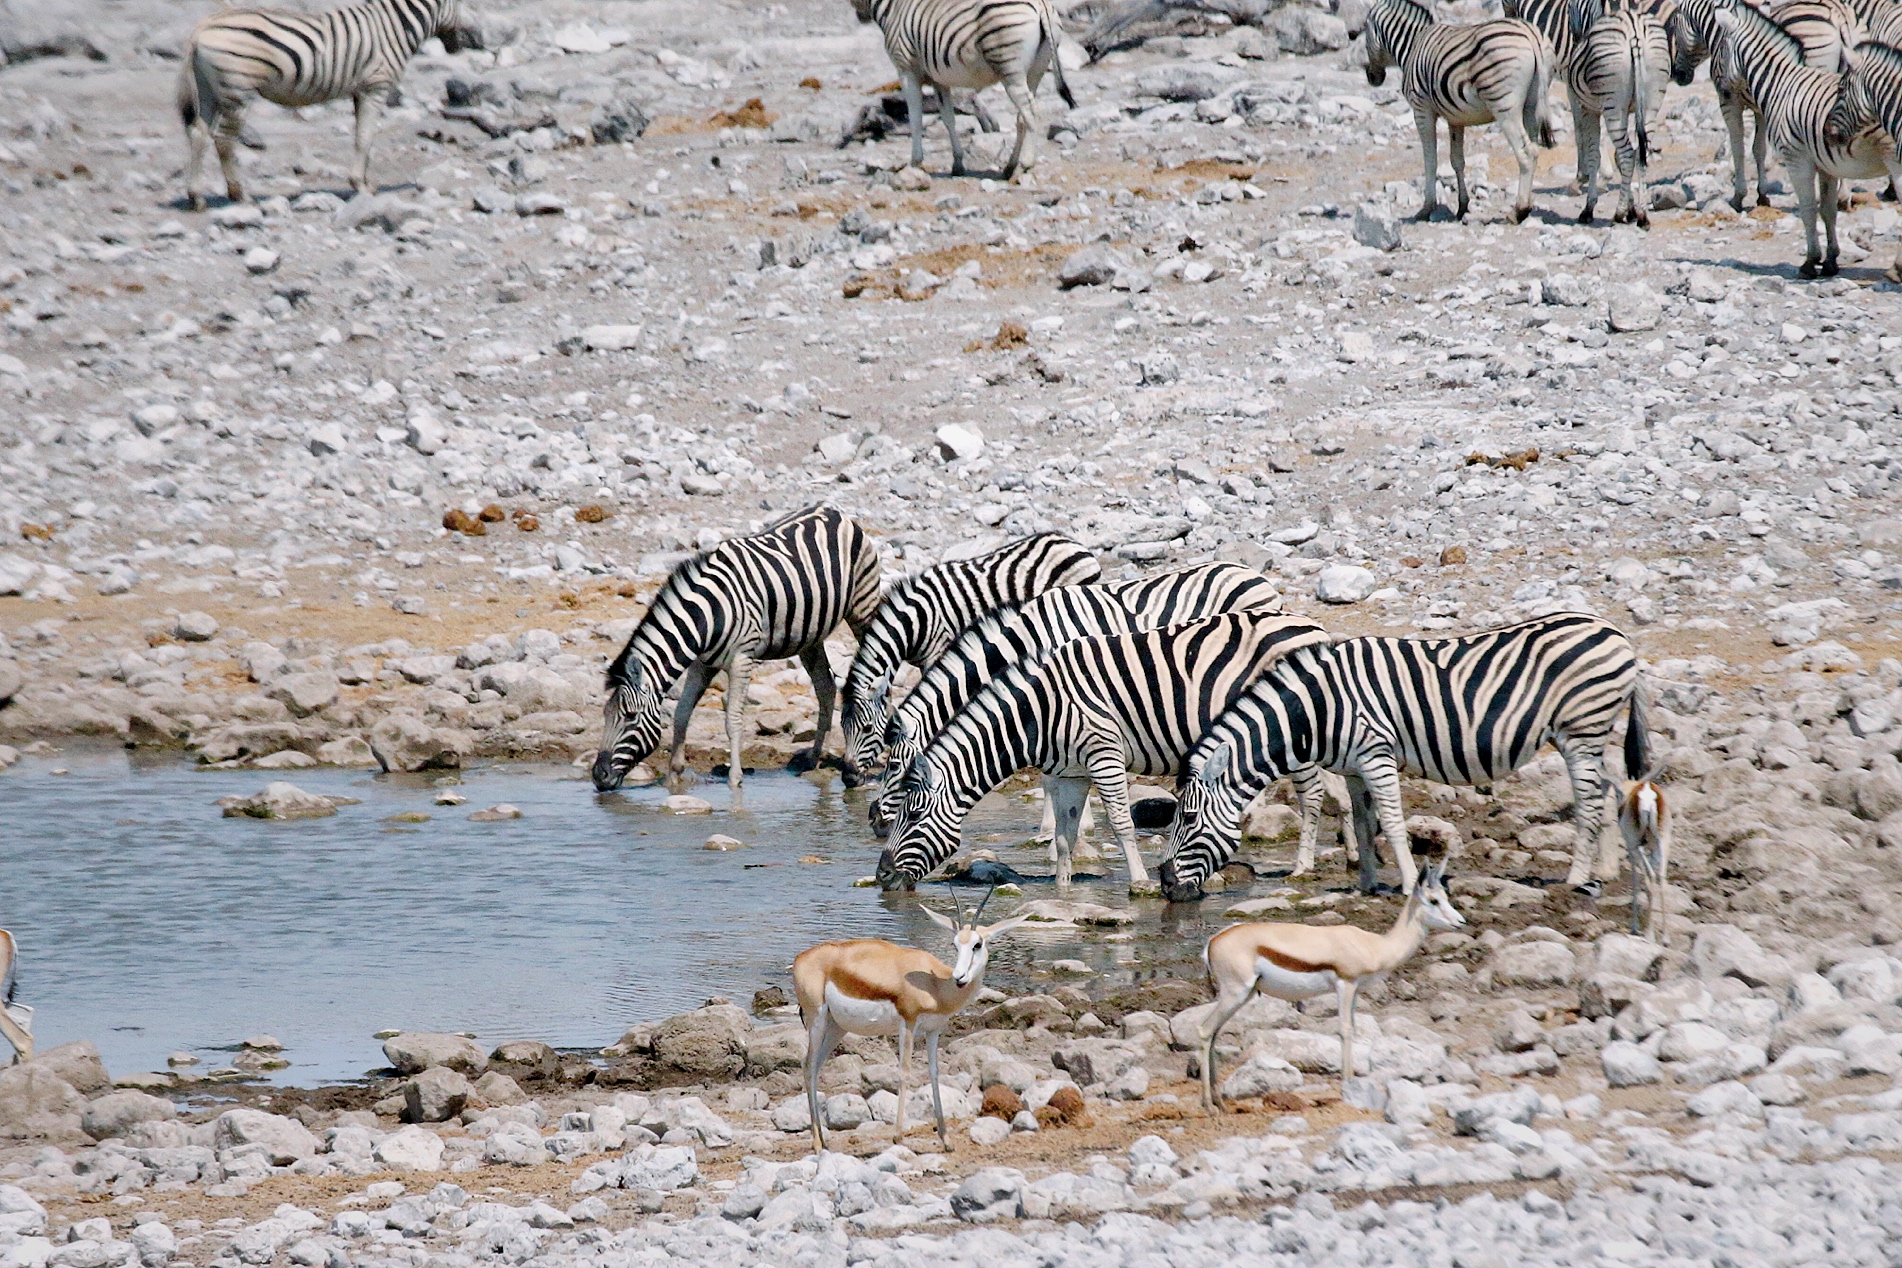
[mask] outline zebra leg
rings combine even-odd
[[[1753,146],[1753,152],[1758,191],[1757,206],[1770,206],[1770,200],[1765,188],[1767,181],[1768,135],[1768,119],[1760,109],[1754,113],[1755,128]]]
[[[669,784],[677,781],[685,768],[684,753],[691,716],[714,672],[712,665],[697,661],[688,668],[683,678],[674,718],[674,734],[668,768]]]
[[[353,190],[361,194],[375,193],[369,178],[370,154],[377,126],[384,107],[388,86],[381,85],[358,92],[355,97],[355,163],[351,180]]]
[[[1029,172],[1035,165],[1035,132],[1039,125],[1033,97],[1023,74],[1019,73],[1005,80],[1005,89],[1015,109],[1017,117],[1017,132],[1016,141],[1002,177],[1008,181],[1019,171]]]
[[[1416,886],[1417,870],[1411,854],[1401,798],[1398,763],[1388,754],[1377,754],[1363,760],[1358,773],[1367,793],[1372,797],[1380,829],[1386,836],[1400,874],[1402,892],[1410,895]],[[1372,871],[1364,857],[1362,868],[1363,882],[1371,876]],[[1369,840],[1363,847],[1368,857],[1376,855]]]
[[[1139,851],[1129,803],[1127,761],[1120,742],[1099,743],[1088,762],[1092,777],[1101,796],[1111,828],[1124,853],[1132,890],[1139,886],[1147,886],[1149,879]]]
[[[186,189],[189,206],[195,211],[203,211],[207,203],[199,187],[199,180],[206,146],[208,142],[208,127],[202,120],[186,126],[189,154],[186,178]]]
[[[1519,176],[1513,216],[1514,223],[1523,223],[1531,211],[1533,182],[1536,169],[1536,156],[1533,143],[1526,133],[1519,110],[1512,110],[1498,118],[1499,127],[1517,163]]]
[[[1576,158],[1574,177],[1566,192],[1574,194],[1587,192],[1584,146],[1588,135],[1587,119],[1591,121],[1589,132],[1591,148],[1590,161],[1595,172],[1598,160],[1597,145],[1597,118],[1589,113],[1579,100],[1576,91],[1568,85],[1567,94],[1573,121]]]
[[[951,176],[962,176],[965,172],[964,158],[957,128],[955,103],[950,90],[942,85],[937,85],[937,92],[941,118],[951,147],[952,157]]]
[[[242,119],[236,107],[229,107],[220,114],[217,125],[213,133],[213,141],[225,181],[228,199],[234,203],[243,201],[244,195],[235,154],[236,139],[242,127]]]
[[[1290,776],[1295,788],[1299,819],[1299,839],[1295,864],[1290,876],[1303,875],[1312,868],[1325,791],[1322,775],[1319,766],[1307,765],[1295,769]]]
[[[744,712],[752,664],[745,656],[736,654],[727,669],[727,679],[723,710],[729,751],[728,778],[729,789],[737,794],[743,781]]]
[[[822,643],[804,650],[798,656],[812,682],[818,707],[815,736],[812,748],[804,753],[796,754],[787,768],[797,773],[817,769],[823,757],[825,744],[831,728],[837,691],[836,683]]]
[[[911,132],[911,166],[922,168],[924,160],[923,136],[924,116],[921,82],[916,72],[901,73],[901,85],[907,105],[909,124]],[[954,167],[953,175],[959,174]]]
[[[1817,173],[1813,167],[1799,161],[1786,164],[1798,202],[1798,213],[1804,225],[1806,240],[1806,250],[1804,262],[1799,270],[1802,277],[1812,279],[1818,276],[1820,255],[1817,233],[1818,189]]]
[[[1819,191],[1818,200],[1826,236],[1826,249],[1821,270],[1823,276],[1835,276],[1839,270],[1838,260],[1839,252],[1837,231],[1839,178],[1819,171]]]
[[[1566,884],[1594,897],[1601,890],[1600,878],[1594,877],[1594,857],[1597,853],[1606,792],[1602,749],[1605,737],[1599,736],[1595,741],[1567,736],[1560,741],[1559,748],[1566,765],[1575,803],[1576,838],[1574,854]]]
[[[1414,115],[1422,147],[1424,166],[1423,205],[1415,219],[1422,222],[1430,221],[1434,212],[1440,208],[1437,189],[1437,117],[1429,110],[1415,106]]]
[[[1578,218],[1579,224],[1592,224],[1595,214],[1595,206],[1598,198],[1601,163],[1601,116],[1575,104],[1574,109],[1577,176],[1582,186],[1585,201]],[[1612,127],[1615,152],[1619,144],[1620,130],[1608,116],[1602,122]],[[1622,167],[1622,153],[1619,160]]]
[[[1450,158],[1454,169],[1457,198],[1456,219],[1463,222],[1469,209],[1469,197],[1465,167],[1464,128],[1454,125],[1449,121],[1448,126]]]
[[[1719,92],[1719,102],[1729,139],[1729,149],[1733,166],[1732,179],[1733,193],[1731,204],[1734,210],[1742,212],[1747,192],[1747,172],[1743,130],[1743,105],[1739,94]],[[1758,172],[1761,183],[1762,158],[1759,150]]]
[[[1052,845],[1056,868],[1056,883],[1060,889],[1066,889],[1072,884],[1074,855],[1083,811],[1093,782],[1088,777],[1045,777],[1046,803],[1051,809],[1054,820]]]

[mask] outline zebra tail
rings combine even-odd
[[[1633,67],[1633,81],[1634,88],[1633,103],[1637,154],[1640,171],[1649,166],[1650,154],[1645,108],[1646,67],[1642,35],[1641,31],[1632,41],[1630,50]]]
[[[1646,704],[1642,678],[1636,678],[1633,683],[1629,700],[1629,713],[1624,743],[1624,756],[1627,778],[1632,780],[1647,779],[1653,774],[1651,745],[1646,718]]]
[[[1549,110],[1549,92],[1551,72],[1551,55],[1544,39],[1540,36],[1532,82],[1523,107],[1523,126],[1528,135],[1542,148],[1552,148],[1555,144]]]
[[[1051,50],[1051,69],[1059,95],[1069,109],[1076,109],[1077,101],[1067,82],[1061,62],[1060,50],[1061,30],[1052,11],[1046,7],[1044,11],[1044,39],[1049,43]]]
[[[194,42],[191,51],[190,84],[190,113],[185,113],[186,103],[181,93],[181,112],[185,114],[185,122],[188,129],[192,122],[192,114],[203,121],[208,131],[215,126],[219,112],[219,100],[213,70],[202,47]]]

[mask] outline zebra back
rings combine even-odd
[[[1802,43],[1772,17],[1746,4],[1723,2],[1714,11],[1721,38],[1716,55],[1728,58],[1769,125],[1770,144],[1787,160],[1794,155],[1838,176],[1874,176],[1884,169],[1883,150],[1893,155],[1892,143],[1871,122],[1833,140],[1839,129],[1830,123],[1845,85],[1838,73],[1809,66]]]
[[[1092,582],[1102,573],[1099,562],[1084,546],[1057,533],[1037,534],[978,557],[938,564],[898,583],[887,593],[866,629],[844,685],[842,714],[848,771],[867,768],[876,760],[889,717],[891,681],[902,664],[928,665],[937,660],[963,631],[986,612],[1030,599],[1052,589]]]
[[[859,21],[878,23],[890,59],[901,73],[909,71],[935,83],[962,82],[973,71],[986,71],[997,80],[1028,69],[1042,56],[1047,56],[1061,84],[1056,45],[1061,29],[1048,0],[852,0]]]
[[[989,613],[971,626],[928,671],[892,715],[884,736],[888,752],[885,781],[869,812],[875,830],[888,825],[900,804],[902,774],[927,743],[994,677],[1011,664],[1035,658],[1078,637],[1161,627],[1229,611],[1278,612],[1282,602],[1272,583],[1256,571],[1237,564],[1218,561],[1127,582],[1068,587],[1052,590],[1018,607]]]
[[[1815,69],[1841,72],[1849,70],[1851,52],[1866,36],[1862,21],[1855,9],[1842,0],[1778,0],[1769,11],[1778,25],[1796,39],[1803,49],[1803,61]]]
[[[1253,612],[1229,613],[1167,627],[1085,637],[1068,642],[1036,661],[1008,665],[939,732],[897,783],[904,797],[892,824],[887,870],[915,882],[930,874],[955,851],[962,819],[976,801],[1020,768],[1033,765],[1074,774],[1087,769],[1087,757],[1106,730],[1119,736],[1127,769],[1148,775],[1173,774],[1199,737],[1274,661],[1295,650],[1328,642],[1324,628],[1303,618]]]
[[[432,35],[451,40],[458,29],[459,0],[365,0],[358,4],[325,12],[301,13],[259,9],[225,9],[199,21],[188,41],[181,75],[189,77],[196,110],[211,123],[219,112],[220,100],[233,92],[254,91],[268,100],[290,107],[314,104],[395,83],[418,48]]]
[[[1854,49],[1854,68],[1827,122],[1833,140],[1845,140],[1872,123],[1886,131],[1891,138],[1902,137],[1902,48],[1883,42],[1865,40]]]

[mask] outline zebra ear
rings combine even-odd
[[[1212,748],[1203,758],[1198,777],[1204,785],[1212,785],[1217,781],[1222,770],[1229,764],[1231,753],[1230,745],[1225,740]]]

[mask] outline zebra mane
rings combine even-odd
[[[640,676],[640,666],[634,655],[635,649],[655,612],[665,604],[671,594],[678,592],[700,577],[712,556],[721,547],[717,545],[698,552],[675,567],[654,597],[621,651],[609,665],[606,674],[607,689],[636,684]]]
[[[1762,38],[1781,45],[1785,54],[1800,65],[1804,63],[1804,51],[1801,42],[1773,18],[1744,0],[1716,0],[1713,7],[1716,12],[1729,14],[1740,26],[1747,25]]]
[[[1420,0],[1378,0],[1393,9],[1402,11],[1413,10],[1428,24],[1437,24],[1437,15],[1432,6]],[[1378,2],[1375,7],[1379,7]]]
[[[1883,63],[1892,70],[1902,72],[1902,49],[1877,40],[1865,40],[1855,46],[1854,52],[1856,57],[1865,62],[1872,59]]]

